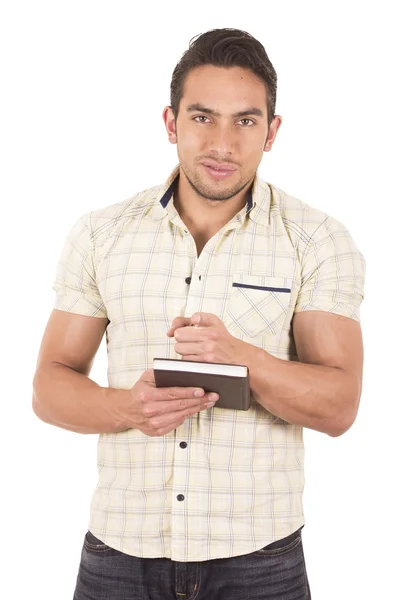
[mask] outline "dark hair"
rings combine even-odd
[[[267,92],[267,109],[269,126],[275,115],[275,111],[277,84],[277,74],[262,44],[246,31],[230,28],[222,28],[208,31],[191,39],[188,50],[182,56],[179,62],[174,69],[171,82],[171,107],[176,119],[178,115],[179,107],[183,92],[183,85],[190,70],[203,65],[211,65],[225,67],[239,66],[248,69],[264,82]]]

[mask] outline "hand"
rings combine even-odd
[[[129,391],[134,401],[129,405],[130,411],[129,418],[133,426],[149,436],[163,436],[183,424],[186,418],[204,409],[211,408],[220,397],[215,393],[205,393],[202,388],[188,387],[178,387],[156,388],[153,369],[147,369]]]
[[[174,337],[176,341],[175,350],[178,354],[181,354],[183,359],[204,362],[211,362],[231,364],[241,364],[240,359],[241,354],[244,343],[230,334],[220,319],[214,314],[200,312],[202,313],[195,313],[191,318],[183,317],[178,317],[173,320],[172,325],[167,334],[170,337]]]

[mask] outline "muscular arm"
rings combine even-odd
[[[36,371],[33,382],[33,410],[41,420],[59,427],[81,433],[101,433],[121,431],[127,428],[121,415],[129,400],[127,391],[101,387],[88,377],[94,358],[102,339],[108,323],[108,319],[79,315],[54,309],[49,319],[43,338],[39,354]]]
[[[334,437],[342,434],[349,429],[355,420],[358,409],[362,385],[363,351],[361,328],[357,321],[342,316],[320,311],[308,311],[295,314],[293,325],[293,331],[299,362],[281,360],[254,346],[245,343],[240,360],[245,358],[250,371],[250,383],[254,398],[270,412],[286,421],[326,433]]]

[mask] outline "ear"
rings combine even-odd
[[[170,143],[175,144],[177,143],[176,122],[172,108],[168,106],[164,108],[162,115]]]
[[[277,115],[275,115],[270,125],[268,134],[266,142],[264,148],[263,147],[264,152],[269,152],[271,149],[276,137],[278,131],[281,125],[282,121],[282,120],[281,116]]]

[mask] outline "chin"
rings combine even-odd
[[[233,186],[233,188],[224,187],[221,181],[218,186],[209,186],[202,182],[198,182],[195,185],[195,190],[203,197],[209,200],[220,201],[229,199],[235,196],[239,191],[240,187]]]

